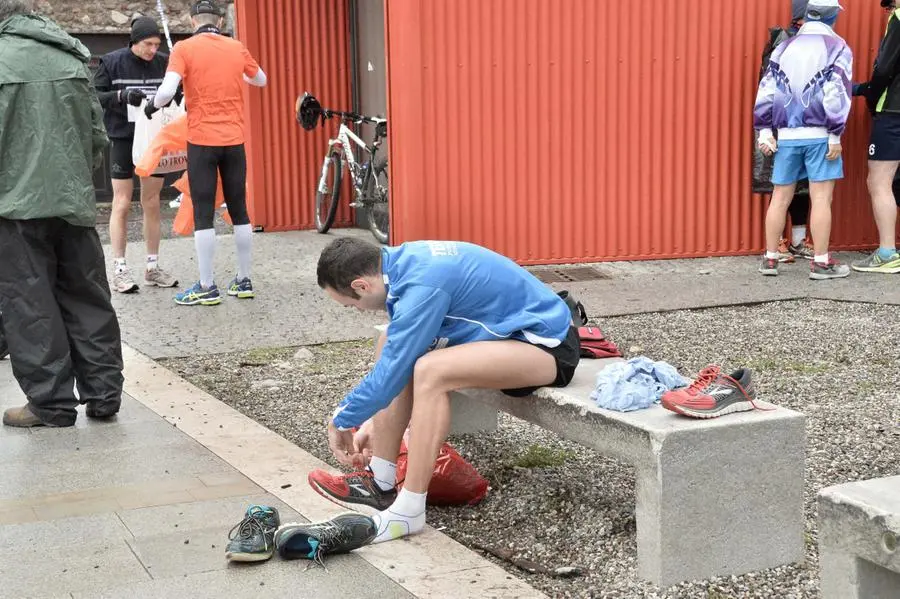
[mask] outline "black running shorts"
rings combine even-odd
[[[900,161],[900,113],[881,113],[875,117],[873,122],[868,150],[868,159],[875,161]]]
[[[565,387],[571,382],[580,359],[580,340],[577,327],[571,326],[567,336],[561,344],[553,348],[535,344],[535,346],[545,351],[555,358],[557,369],[557,375],[555,380],[545,387]],[[534,393],[541,386],[502,390],[505,395],[516,397],[525,397]]]
[[[111,179],[118,180],[127,180],[132,179],[135,173],[132,155],[133,139],[111,139],[109,148],[110,158],[110,173]],[[160,178],[164,178],[164,175],[157,175],[155,174],[151,177]]]

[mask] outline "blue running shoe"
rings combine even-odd
[[[175,295],[175,303],[182,305],[215,305],[220,304],[222,299],[217,287],[214,285],[208,289],[204,289],[199,281],[193,285],[193,286],[181,293]]]
[[[250,299],[255,297],[255,294],[250,278],[239,279],[236,277],[230,284],[227,292],[229,296],[236,297],[240,299]]]

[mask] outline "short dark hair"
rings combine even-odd
[[[351,237],[341,237],[331,242],[322,252],[319,259],[317,269],[318,285],[322,288],[330,287],[342,295],[358,299],[358,295],[351,287],[351,283],[358,278],[378,274],[381,258],[381,252],[380,248],[367,241]]]

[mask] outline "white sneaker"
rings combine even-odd
[[[140,289],[133,279],[129,270],[116,272],[113,279],[113,288],[117,293],[128,294],[137,292]]]

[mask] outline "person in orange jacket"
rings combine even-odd
[[[176,44],[170,57],[168,71],[153,102],[147,105],[145,112],[150,119],[156,110],[168,104],[174,97],[179,84],[183,84],[188,118],[188,175],[194,210],[195,232],[194,236],[201,279],[174,298],[179,305],[216,305],[221,303],[221,296],[215,283],[213,263],[216,241],[213,223],[217,182],[220,175],[226,203],[233,222],[238,261],[237,275],[227,289],[228,295],[240,298],[253,298],[255,294],[250,277],[252,241],[252,229],[246,206],[246,157],[244,145],[244,81],[260,88],[267,83],[266,75],[242,43],[220,33],[225,18],[222,11],[212,0],[200,0],[191,7],[191,21],[196,33],[190,38]]]

